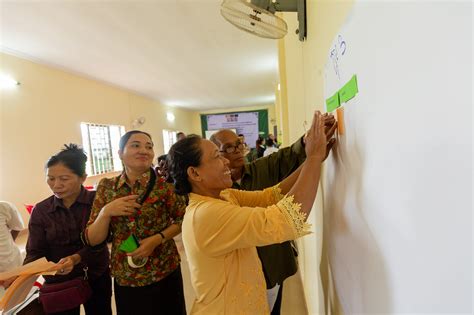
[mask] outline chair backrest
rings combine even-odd
[[[28,213],[31,215],[32,210],[34,206],[34,205],[29,204],[25,204],[25,207]]]

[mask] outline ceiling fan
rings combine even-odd
[[[240,29],[261,37],[275,39],[282,38],[287,34],[288,28],[286,22],[282,19],[274,14],[276,12],[297,12],[298,15],[299,27],[297,31],[300,41],[304,41],[307,35],[306,26],[306,0],[224,0],[221,5],[221,13],[224,18],[232,24]]]

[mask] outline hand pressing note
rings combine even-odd
[[[326,158],[327,154],[327,140],[325,130],[325,124],[323,115],[319,111],[315,111],[313,118],[312,124],[306,135],[306,142],[305,149],[307,157],[308,158],[312,157],[316,158],[322,162]]]

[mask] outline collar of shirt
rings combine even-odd
[[[81,187],[81,191],[75,202],[72,204],[79,203],[88,205],[92,205],[92,203],[88,197],[87,198],[87,193],[86,189],[82,186]],[[62,199],[60,199],[55,196],[54,197],[52,207],[48,208],[47,212],[53,212],[60,208],[66,209],[66,208],[63,203]]]
[[[140,187],[146,187],[150,179],[150,174],[151,170],[148,170],[148,171],[142,174],[135,184],[135,186],[137,182],[139,183]],[[119,189],[124,185],[126,185],[132,188],[127,182],[127,177],[125,171],[123,171],[118,180],[117,187],[117,189]]]
[[[209,196],[207,196],[191,192],[190,194],[189,192],[189,204],[191,204],[197,202],[208,200],[217,201],[227,201],[227,199],[222,196],[228,196],[228,189],[225,189],[220,192],[220,197],[222,198],[216,198]]]
[[[249,164],[244,164],[244,169],[241,177],[239,181],[233,181],[233,183],[232,188],[239,189],[241,189],[241,186],[242,182],[248,178],[251,178],[252,176],[250,169]]]

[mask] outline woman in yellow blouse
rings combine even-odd
[[[179,255],[173,237],[179,233],[184,211],[184,203],[174,194],[172,185],[156,175],[151,167],[154,155],[152,138],[149,134],[138,130],[134,130],[126,133],[121,139],[119,145],[119,154],[124,167],[123,174],[113,178],[104,178],[99,182],[87,229],[84,232],[84,239],[92,246],[102,243],[110,236],[112,240],[111,269],[114,280],[114,292],[118,314],[185,314],[185,305]]]
[[[190,197],[182,227],[183,242],[189,263],[192,284],[196,294],[192,314],[210,315],[215,314],[269,314],[269,308],[267,303],[265,281],[255,247],[292,240],[309,233],[309,226],[304,222],[312,207],[316,195],[320,174],[320,166],[326,154],[326,137],[324,131],[324,122],[320,113],[316,111],[310,131],[307,134],[305,147],[307,158],[300,168],[277,186],[261,191],[248,192],[231,189],[232,181],[227,159],[221,156],[216,145],[197,136],[190,136],[173,145],[169,153],[169,168],[175,184],[176,192]]]

